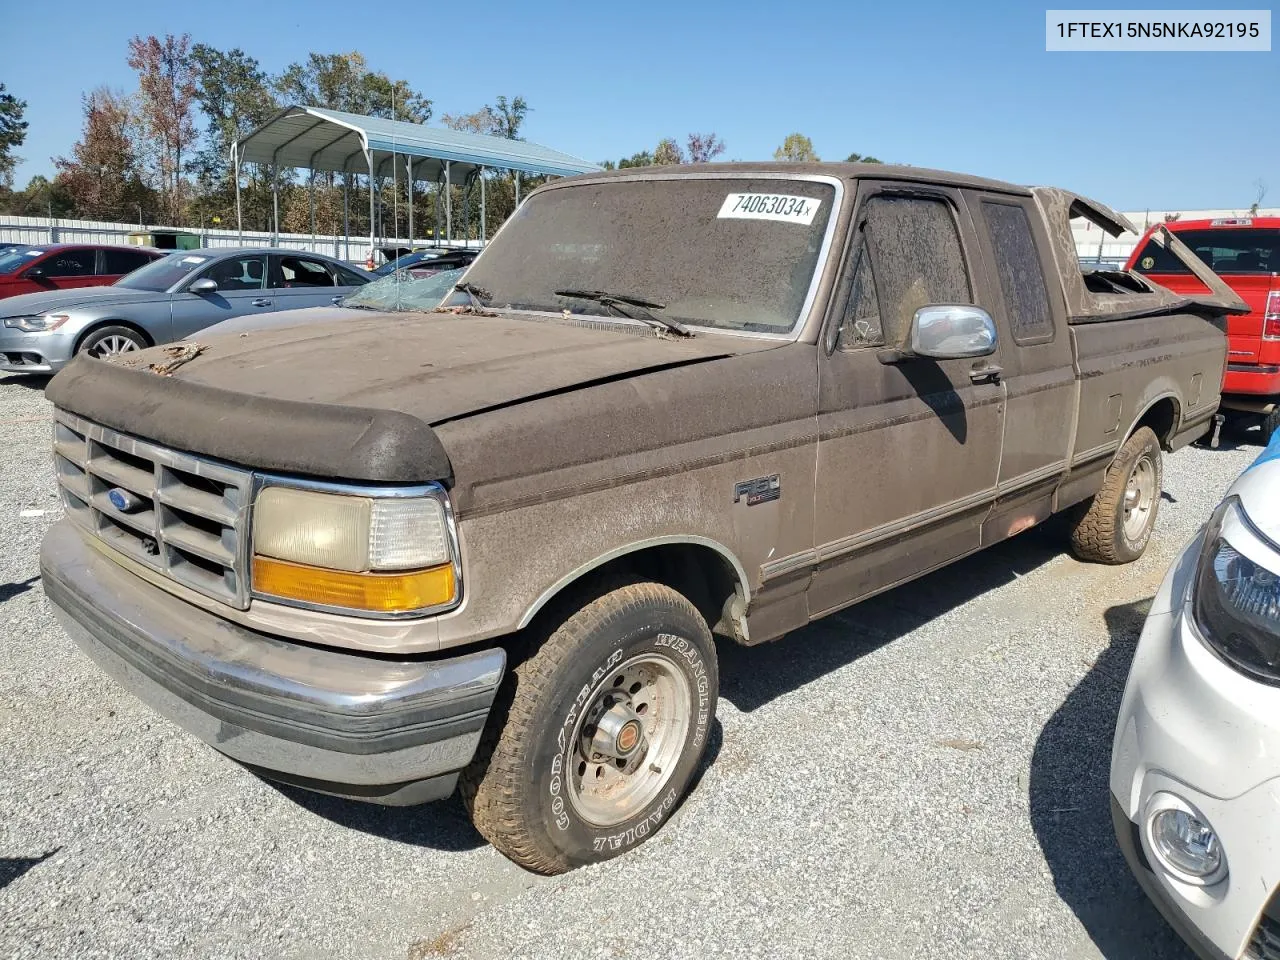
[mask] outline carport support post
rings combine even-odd
[[[408,210],[408,220],[409,246],[412,247],[414,240],[414,214],[413,183],[412,166],[411,157],[406,155],[405,159],[407,186]]]
[[[480,168],[480,240],[482,247],[486,241],[486,201],[484,167]]]
[[[520,185],[521,179],[519,170],[514,171],[514,192],[515,206],[517,209],[520,204]]]
[[[446,226],[446,242],[451,245],[452,243],[452,202],[451,179],[451,161],[446,160],[445,165],[445,186],[446,192],[445,196]]]
[[[343,213],[344,235],[344,259],[349,261],[350,228],[349,213],[349,176],[344,168],[343,175]]]
[[[278,239],[279,233],[279,213],[278,194],[279,176],[278,167],[273,162],[272,169],[272,188],[273,210],[273,232],[271,246],[275,247],[279,245]]]
[[[233,144],[232,157],[232,164],[235,183],[235,196],[237,225],[240,246],[244,243],[242,215],[240,180],[240,163],[237,144]]]
[[[372,261],[374,256],[375,234],[375,204],[374,181],[374,165],[372,151],[366,148],[365,153],[369,174],[369,214],[370,224],[369,247],[367,260]]]
[[[311,233],[312,249],[314,251],[316,236],[316,217],[315,194],[315,172],[313,168],[310,172],[309,187],[309,204]]]

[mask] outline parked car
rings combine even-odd
[[[1233,317],[1228,325],[1229,355],[1223,390],[1223,409],[1260,415],[1267,436],[1280,428],[1280,218],[1245,217],[1210,220],[1176,221],[1163,225],[1180,238],[1249,305],[1249,313]],[[1180,293],[1204,290],[1193,274],[1149,239],[1154,226],[1137,246],[1127,266]]]
[[[749,646],[773,639],[1068,510],[1077,554],[1102,563],[1127,563],[1145,551],[1160,503],[1162,456],[1205,434],[1215,413],[1226,346],[1221,317],[1246,306],[1175,240],[1213,292],[1182,298],[1135,275],[1081,274],[1070,237],[1076,211],[1115,234],[1131,227],[1121,216],[1074,194],[904,166],[736,163],[596,174],[556,181],[535,191],[474,263],[441,308],[426,315],[373,311],[321,336],[300,325],[202,339],[203,353],[160,347],[106,364],[78,358],[52,381],[57,472],[67,512],[42,543],[43,590],[72,638],[128,689],[211,745],[268,777],[371,802],[410,804],[461,792],[479,831],[516,863],[548,874],[616,856],[655,835],[688,788],[712,732],[718,693],[715,636]]]
[[[373,272],[380,276],[389,275],[399,270],[409,270],[416,274],[426,274],[465,267],[475,260],[480,251],[473,249],[426,249],[407,253],[377,268]]]
[[[354,290],[334,305],[247,315],[223,321],[198,333],[202,340],[228,333],[236,333],[290,326],[307,326],[360,320],[371,311],[382,313],[424,313],[438,307],[465,271],[459,268],[442,272],[423,278],[401,275],[382,277]]]
[[[1280,819],[1275,816],[1280,799],[1280,432],[1275,432],[1267,449],[1231,488],[1203,530],[1181,553],[1154,597],[1130,671],[1117,725],[1111,768],[1111,803],[1117,837],[1136,879],[1176,930],[1205,958],[1269,960],[1280,955]]]
[[[111,286],[80,291],[27,294],[0,303],[0,371],[47,374],[63,368],[77,352],[103,358],[177,340],[227,318],[272,310],[286,310],[332,303],[372,279],[371,274],[320,254],[290,252],[273,249],[209,249],[172,253],[127,275]]]
[[[112,284],[126,274],[163,256],[163,251],[145,247],[91,244],[56,244],[18,247],[0,255],[0,299],[21,295]]]

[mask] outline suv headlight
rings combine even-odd
[[[324,492],[270,484],[259,491],[254,505],[252,578],[254,594],[326,609],[387,615],[415,614],[452,604],[458,597],[456,554],[443,490],[419,496],[372,496]]]
[[[56,330],[71,318],[66,314],[50,314],[39,316],[26,316],[5,318],[3,326],[28,332],[46,332]]]
[[[1193,619],[1206,643],[1232,666],[1265,683],[1280,685],[1280,579],[1274,569],[1280,566],[1280,553],[1251,525],[1237,498],[1229,498],[1217,509],[1206,529],[1192,602]]]

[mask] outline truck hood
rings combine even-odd
[[[433,426],[622,379],[778,346],[780,341],[713,335],[680,340],[661,338],[639,325],[454,314],[363,314],[339,330],[292,326],[240,332],[142,351],[109,363],[79,357],[50,382],[47,392],[54,404],[116,429],[249,467],[348,479],[412,482],[450,477],[450,466]],[[166,373],[164,365],[174,352],[199,345],[201,353]]]
[[[136,303],[168,299],[169,294],[150,291],[145,291],[107,285],[100,287],[91,287],[68,290],[52,290],[18,295],[0,301],[0,316],[28,316],[41,314],[56,310],[64,310],[105,304]]]

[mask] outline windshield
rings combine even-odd
[[[19,247],[0,253],[0,275],[14,273],[45,252],[43,249]]]
[[[164,292],[207,263],[210,258],[205,256],[179,253],[173,253],[154,261],[128,274],[113,285],[132,289],[159,292]]]
[[[617,297],[641,298],[663,306],[661,318],[689,325],[786,335],[795,326],[810,287],[835,198],[834,186],[812,180],[751,178],[690,179],[616,180],[554,188],[531,197],[514,215],[469,271],[468,282],[483,291],[486,307],[613,315],[606,304],[557,296],[556,290],[602,291]],[[468,303],[464,293],[449,303]]]
[[[460,268],[440,272],[422,279],[414,278],[411,274],[401,271],[366,284],[342,300],[341,305],[345,307],[361,307],[394,312],[417,312],[428,311],[438,306],[465,271]]]

